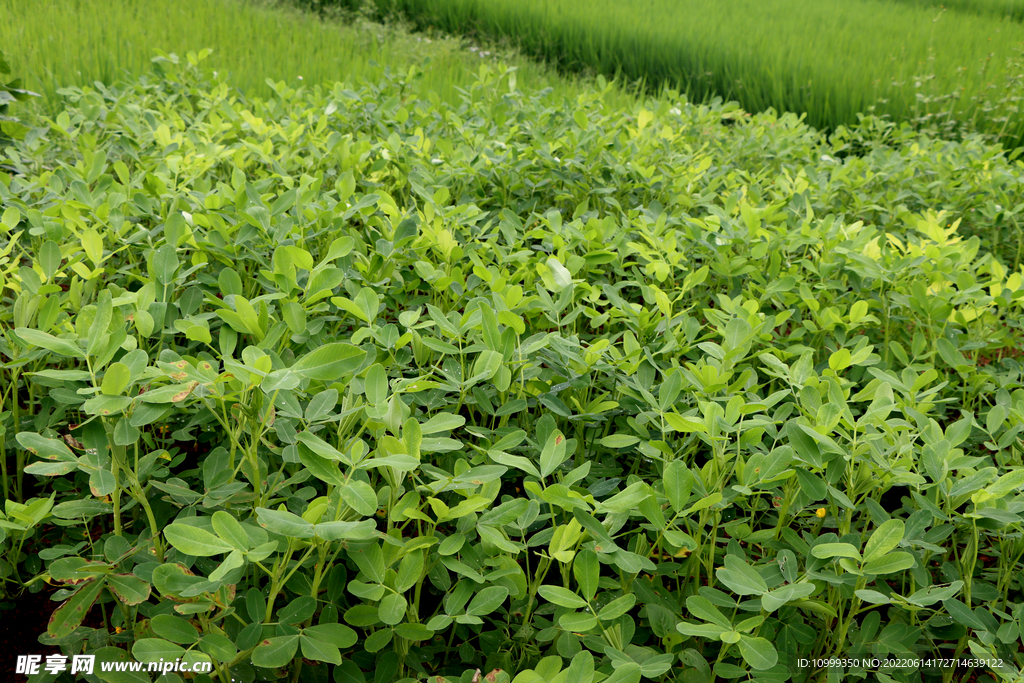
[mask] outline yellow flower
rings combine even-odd
[[[826,517],[827,512],[825,508],[820,508],[816,510],[815,514],[818,518],[822,518],[822,519]]]

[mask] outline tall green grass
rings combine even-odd
[[[98,80],[108,84],[127,74],[146,72],[157,50],[181,54],[210,47],[214,53],[206,62],[227,73],[231,84],[248,93],[265,97],[273,94],[265,79],[283,80],[292,85],[379,78],[385,68],[406,72],[414,64],[424,73],[413,86],[421,96],[432,91],[445,100],[456,101],[458,88],[469,85],[485,59],[462,49],[456,40],[427,40],[404,31],[369,22],[342,23],[276,4],[235,0],[0,0],[0,44],[26,87],[40,92],[50,110],[59,102],[58,89],[71,85],[88,85]],[[524,59],[513,59],[520,85],[553,89],[556,95],[574,95],[582,85]],[[616,90],[610,96],[628,99],[626,93]]]
[[[900,120],[966,122],[1015,142],[1024,134],[1021,118],[1011,111],[1020,92],[1020,66],[1008,65],[1024,42],[1024,26],[987,16],[936,14],[928,9],[884,0],[558,0],[375,0],[380,12],[402,12],[422,28],[469,32],[512,41],[522,50],[569,70],[587,69],[607,74],[671,85],[699,100],[715,95],[737,100],[748,110],[774,109],[807,113],[809,123],[827,128],[856,122],[858,114],[872,109]]]
[[[1024,1],[1020,0],[893,0],[905,4],[928,8],[934,12],[940,12],[944,10],[951,10],[955,12],[1000,17],[1019,22],[1024,21]]]

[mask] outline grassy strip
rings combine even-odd
[[[347,24],[271,3],[248,3],[235,0],[79,0],[70,10],[68,3],[51,0],[29,3],[16,0],[0,0],[0,42],[25,86],[41,93],[54,114],[60,87],[88,85],[98,80],[108,84],[129,74],[144,73],[157,50],[182,54],[212,48],[211,64],[230,78],[232,85],[251,95],[270,96],[273,92],[265,80],[285,81],[293,86],[341,80],[348,82],[379,79],[387,68],[406,72],[415,65],[424,75],[410,86],[422,95],[432,91],[445,101],[456,102],[458,89],[472,84],[482,61],[479,53],[466,53],[456,40],[415,37],[401,29],[365,21]],[[557,94],[575,96],[580,86],[539,66],[513,56],[519,81],[524,87],[553,88]]]
[[[734,0],[718,3],[661,0],[599,1],[584,4],[569,0],[375,0],[381,12],[403,12],[420,26],[511,39],[520,49],[567,70],[585,69],[655,84],[671,84],[699,101],[717,95],[739,101],[746,109],[806,112],[809,124],[827,128],[855,122],[860,113],[872,110],[921,124],[938,124],[948,130],[977,127],[1007,141],[1018,142],[1024,129],[1015,109],[1020,93],[1020,64],[1014,62],[1024,29],[989,16],[936,16],[928,9],[872,0],[801,0]]]
[[[904,4],[927,8],[935,12],[950,10],[955,12],[1000,17],[1016,22],[1024,21],[1024,4],[1019,0],[943,0],[939,3],[935,0],[894,0]]]

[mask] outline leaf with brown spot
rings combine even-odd
[[[121,601],[128,605],[138,605],[149,599],[151,592],[151,584],[131,574],[113,574],[108,577],[108,587]]]
[[[47,633],[54,638],[59,639],[66,637],[72,633],[80,626],[86,615],[95,602],[105,584],[104,577],[86,582],[80,589],[53,612],[47,626]]]
[[[176,403],[184,400],[188,397],[198,384],[198,382],[193,380],[194,381],[190,382],[186,389],[176,394],[172,397],[171,401]]]

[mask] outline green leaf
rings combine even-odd
[[[880,558],[898,546],[904,536],[905,530],[904,522],[899,519],[890,519],[879,526],[868,540],[865,546],[863,554],[863,561],[868,562]]]
[[[414,550],[407,553],[401,560],[393,586],[395,590],[401,593],[407,591],[419,581],[424,575],[424,554],[422,550]]]
[[[541,476],[535,465],[528,459],[524,457],[512,455],[498,450],[489,450],[487,454],[496,463],[521,470],[539,479]]]
[[[170,614],[162,614],[151,618],[150,625],[155,634],[174,643],[185,645],[190,645],[199,641],[199,633],[195,627],[186,620]]]
[[[374,515],[377,510],[377,497],[376,493],[368,483],[361,481],[351,480],[341,490],[342,499],[354,510],[361,515],[368,517]]]
[[[810,583],[797,583],[795,584],[787,584],[762,595],[762,607],[769,613],[773,612],[791,601],[806,598],[815,592],[815,586]]]
[[[455,415],[445,412],[434,414],[427,422],[420,425],[421,430],[421,434],[425,436],[448,431],[458,428],[464,425],[466,421],[464,417],[459,415]]]
[[[367,322],[372,324],[377,315],[380,304],[379,298],[373,290],[367,287],[363,287],[357,295],[354,301],[364,314]]]
[[[614,434],[602,438],[600,442],[602,446],[615,449],[630,447],[640,442],[639,437],[623,434]]]
[[[113,309],[112,304],[112,296],[110,290],[104,289],[99,293],[96,303],[96,311],[89,332],[86,353],[90,356],[96,356],[101,348],[106,344],[109,339],[108,331],[112,320]]]
[[[509,589],[503,586],[490,586],[483,589],[473,597],[466,610],[466,613],[471,616],[484,616],[491,613],[499,607],[505,601],[509,594]]]
[[[361,551],[350,550],[348,553],[350,558],[355,561],[360,570],[372,581],[376,583],[383,583],[385,579],[385,574],[386,570],[383,553],[379,545],[374,544]]]
[[[702,498],[681,513],[683,515],[690,515],[696,512],[716,505],[722,501],[723,497],[720,492],[715,492]]]
[[[855,595],[862,600],[871,604],[891,604],[891,599],[887,596],[877,591],[864,589],[854,591]]]
[[[694,617],[710,622],[724,629],[732,629],[732,623],[705,597],[698,595],[686,597],[686,604],[687,608]]]
[[[369,319],[367,315],[357,303],[345,297],[332,297],[331,302],[335,305],[351,314],[363,322],[370,323]]]
[[[365,380],[364,389],[367,401],[372,405],[379,405],[385,403],[388,397],[388,381],[386,372],[381,364],[377,363],[369,368]]]
[[[304,633],[300,635],[301,651],[304,658],[315,661],[322,661],[337,665],[342,664],[342,659],[339,647],[327,641],[309,637]]]
[[[764,638],[741,635],[739,642],[739,648],[745,662],[753,669],[761,671],[770,669],[778,663],[778,654],[771,642]]]
[[[586,632],[598,627],[598,618],[592,614],[576,612],[569,612],[561,616],[558,621],[559,625],[563,630],[575,632]]]
[[[597,592],[600,575],[600,564],[596,554],[591,549],[583,549],[576,556],[573,562],[573,572],[582,597],[589,601],[593,599]]]
[[[60,248],[58,244],[52,240],[48,240],[41,247],[39,253],[39,263],[43,270],[47,281],[51,281],[54,275],[59,268],[62,261],[62,256]]]
[[[301,432],[296,435],[298,440],[314,453],[322,458],[337,461],[348,465],[352,464],[351,459],[310,432]]]
[[[909,553],[901,551],[897,551],[873,560],[866,562],[862,565],[863,574],[882,575],[890,574],[909,569],[915,565],[915,558]]]
[[[273,532],[287,537],[303,539],[314,537],[314,526],[297,515],[286,510],[275,510],[264,508],[256,508],[257,518],[260,526]]]
[[[942,601],[942,605],[945,610],[955,621],[964,626],[978,630],[987,630],[985,623],[964,603],[956,599],[951,599]]]
[[[244,561],[242,551],[235,549],[230,552],[221,563],[209,576],[210,581],[218,582],[223,580],[228,573],[244,565]]]
[[[479,380],[490,380],[498,371],[504,360],[503,355],[497,351],[488,349],[480,352],[472,371],[472,378]]]
[[[691,493],[693,481],[693,476],[682,462],[678,460],[674,460],[665,467],[663,478],[664,491],[674,511],[678,513],[683,511]]]
[[[74,340],[61,339],[42,331],[26,328],[16,328],[15,334],[26,343],[51,351],[60,355],[68,356],[85,360],[86,355]]]
[[[220,289],[220,293],[225,297],[232,295],[239,296],[243,294],[243,285],[240,277],[236,271],[226,267],[221,269],[218,278],[218,285]]]
[[[233,546],[206,530],[181,523],[174,523],[164,528],[164,533],[171,545],[184,554],[199,557],[207,557],[233,551]]]
[[[1024,468],[1017,468],[1003,475],[995,482],[986,488],[986,492],[994,498],[999,498],[1013,492],[1019,492],[1024,486]]]
[[[102,502],[95,500],[82,499],[62,502],[54,506],[52,510],[53,515],[61,519],[74,520],[86,520],[91,519],[97,516],[109,514],[112,508],[111,504]]]
[[[717,578],[736,594],[743,595],[762,595],[768,592],[767,584],[757,571],[739,557],[735,555],[726,555],[723,566],[716,571]]]
[[[595,671],[595,664],[593,655],[589,651],[584,649],[574,656],[567,670],[565,683],[592,683]]]
[[[210,633],[203,636],[199,642],[200,649],[216,661],[224,663],[228,663],[232,661],[238,652],[237,648],[233,642],[225,636],[215,633]]]
[[[664,418],[670,428],[675,431],[684,432],[692,432],[707,433],[707,429],[704,422],[694,417],[683,416],[676,413],[665,413]]]
[[[85,402],[82,406],[82,410],[88,414],[92,415],[107,416],[119,414],[131,405],[133,401],[132,397],[122,396],[115,396],[99,395]]]
[[[633,662],[629,662],[616,667],[608,677],[604,679],[602,683],[639,683],[642,673],[640,665]]]
[[[857,560],[861,559],[859,551],[852,545],[848,543],[826,543],[817,545],[811,550],[811,554],[815,557],[821,559],[829,559],[837,557],[849,558]]]
[[[322,457],[307,446],[306,439],[316,439],[304,431],[300,436],[300,442],[297,449],[299,460],[314,477],[328,484],[338,487],[345,487],[345,478],[335,461]]]
[[[156,251],[153,257],[153,276],[156,280],[158,284],[166,286],[174,281],[175,273],[177,272],[179,265],[175,247],[171,245],[165,244]]]
[[[408,607],[408,603],[403,595],[391,593],[383,598],[378,608],[379,617],[382,622],[388,625],[395,625],[402,622]]]
[[[630,610],[636,604],[636,596],[630,593],[619,597],[611,601],[600,610],[597,617],[602,621],[609,621],[618,618]]]
[[[105,372],[101,387],[102,394],[113,396],[119,396],[127,387],[130,381],[130,371],[128,367],[120,362],[115,362],[110,365]]]
[[[666,654],[656,655],[645,659],[641,664],[641,672],[644,677],[653,679],[658,677],[665,673],[671,668],[677,657],[676,653],[664,653]]]
[[[236,549],[243,551],[247,551],[251,546],[248,534],[237,519],[232,515],[223,511],[216,511],[212,517],[212,526],[217,535]]]
[[[314,530],[316,537],[327,541],[348,540],[358,540],[372,538],[376,529],[376,522],[372,520],[365,520],[358,522],[346,522],[342,521],[324,522],[315,525]]]
[[[311,398],[306,408],[304,417],[307,422],[315,422],[325,417],[330,414],[337,404],[339,394],[338,390],[332,388],[318,393]]]
[[[128,446],[137,442],[141,435],[140,430],[130,424],[129,419],[122,416],[115,425],[113,435],[115,444],[121,446]]]
[[[560,465],[567,459],[565,438],[559,430],[553,430],[548,436],[540,457],[541,474],[543,478],[548,477]]]
[[[302,632],[302,636],[307,638],[319,640],[328,643],[332,644],[339,648],[344,649],[350,647],[356,643],[358,639],[357,633],[352,629],[342,624],[332,623],[327,623],[305,628]]]
[[[312,617],[315,612],[317,604],[315,598],[308,596],[299,596],[277,612],[277,619],[279,623],[292,624],[298,624]]]
[[[554,291],[559,292],[572,284],[572,278],[571,274],[556,257],[551,257],[547,260],[546,264],[551,271],[553,281],[555,285]]]
[[[394,635],[394,631],[389,628],[385,628],[372,633],[364,642],[364,646],[367,651],[373,653],[379,652],[390,643]]]
[[[575,608],[585,607],[588,603],[572,592],[562,587],[549,585],[545,585],[538,588],[538,593],[543,597],[553,603],[562,607]]]
[[[185,649],[162,638],[143,638],[135,642],[132,647],[133,658],[137,661],[146,662],[173,661],[181,658],[185,653]]]
[[[331,381],[336,381],[344,375],[356,370],[361,366],[366,354],[364,350],[350,344],[340,343],[331,343],[322,346],[304,356],[291,366],[290,370],[301,377],[308,379]]]
[[[17,206],[9,206],[3,213],[0,222],[10,230],[13,230],[17,227],[21,220],[21,213]],[[1,63],[4,57],[0,56],[0,61]],[[8,73],[5,70],[4,73]]]
[[[251,657],[252,664],[258,667],[269,668],[277,668],[288,664],[294,657],[298,648],[299,640],[299,635],[287,635],[262,640],[253,651]]]

